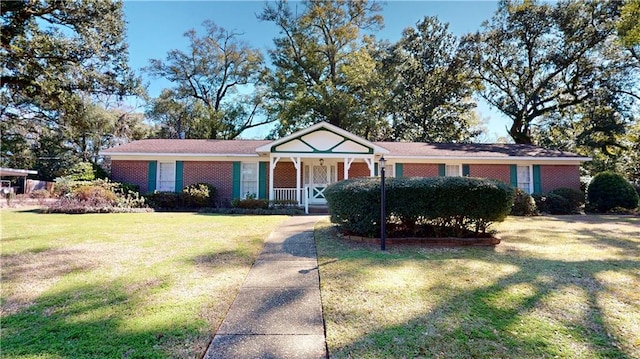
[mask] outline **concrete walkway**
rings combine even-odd
[[[317,256],[313,233],[314,224],[324,216],[298,216],[291,217],[270,234],[261,253],[252,267],[227,315],[214,337],[204,357],[208,359],[237,358],[327,358],[319,283]]]

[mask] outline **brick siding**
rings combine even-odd
[[[148,192],[148,161],[131,161],[113,160],[111,163],[111,180],[118,182],[124,182],[139,185],[141,194]]]
[[[438,164],[426,164],[408,163],[403,164],[403,177],[434,177],[438,176]]]
[[[470,177],[486,178],[497,179],[509,184],[510,182],[510,165],[506,164],[470,164],[469,167],[469,173]]]
[[[296,169],[293,162],[278,162],[274,170],[274,188],[296,188]],[[302,175],[302,170],[301,173],[301,183],[303,178]]]
[[[575,165],[540,165],[541,179],[541,189],[543,193],[550,191],[554,189],[564,187],[580,190],[580,175],[579,166]]]
[[[363,162],[353,162],[350,167],[349,170],[349,178],[368,177],[370,177],[370,172],[369,168],[367,164]],[[341,164],[342,171],[340,170],[339,169],[338,175],[339,177],[341,172],[344,172],[344,164]]]
[[[232,199],[233,183],[233,162],[229,161],[222,162],[202,161],[184,161],[183,174],[184,187],[198,183],[208,183],[214,185],[217,191],[217,201],[225,203]]]

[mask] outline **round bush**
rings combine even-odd
[[[539,211],[543,213],[558,215],[569,214],[574,213],[570,201],[564,197],[550,192],[542,195],[536,194],[532,197],[535,199],[536,205]]]
[[[621,175],[610,171],[606,171],[598,174],[593,178],[588,187],[588,210],[595,212],[602,213],[607,212],[614,208],[619,207],[627,209],[635,209],[638,205],[638,194],[630,183],[624,179]]]
[[[215,203],[216,187],[210,184],[206,183],[196,183],[198,184],[189,185],[183,189],[183,200],[185,205],[189,207],[194,207],[198,208],[207,207],[213,207]]]
[[[533,216],[537,215],[538,211],[536,204],[532,196],[527,193],[519,188],[515,188],[515,194],[514,203],[510,214],[517,216]]]
[[[578,213],[585,201],[585,194],[581,191],[570,188],[558,188],[549,192],[549,194],[553,194],[558,195],[564,198],[568,201],[570,207],[569,212],[572,213]]]

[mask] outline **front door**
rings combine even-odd
[[[327,164],[322,161],[312,161],[309,165],[305,166],[305,170],[308,175],[305,175],[305,186],[309,186],[309,203],[320,204],[326,203],[324,195],[324,191],[329,184],[335,181],[335,170],[336,168],[335,164]]]

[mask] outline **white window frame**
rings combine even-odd
[[[448,177],[461,177],[462,175],[462,166],[459,164],[445,164],[445,176]],[[457,169],[455,172],[455,174],[453,174],[449,171],[449,167],[452,167],[456,165]]]
[[[241,162],[240,181],[240,195],[241,199],[246,199],[248,194],[255,195],[255,199],[258,197],[259,185],[259,162]],[[255,180],[249,179],[245,179],[245,174],[244,169],[246,165],[255,166]],[[255,189],[252,188],[251,190],[245,187],[245,182],[255,183]]]
[[[156,186],[156,190],[159,192],[175,192],[176,176],[176,161],[158,161],[157,163]],[[173,170],[173,175],[171,180],[161,181],[162,170],[163,164],[172,166]],[[165,188],[162,186],[165,182],[169,185]]]
[[[529,165],[517,165],[516,171],[517,179],[517,187],[521,189],[530,195],[533,191],[533,185],[532,180],[533,176],[532,169],[533,166]],[[528,175],[528,182],[523,182],[522,183],[520,173],[521,175],[521,169],[526,168],[526,171],[525,171]]]

